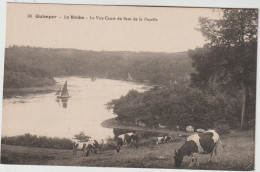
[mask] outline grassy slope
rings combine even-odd
[[[84,152],[79,152],[75,155],[73,155],[71,150],[59,150],[36,148],[32,148],[16,146],[2,145],[1,163],[22,164],[54,165],[79,166],[88,166],[111,167],[127,167],[150,168],[174,168],[172,153],[182,145],[184,140],[180,142],[149,146],[143,146],[136,150],[125,146],[121,153],[117,154],[115,150],[109,150],[95,154],[97,155],[92,154],[88,157],[84,157]],[[201,155],[200,160],[201,163],[199,167],[189,167],[190,159],[186,157],[181,167],[182,168],[208,169],[229,170],[254,170],[254,135],[252,131],[248,131],[240,133],[236,132],[226,136],[222,136],[222,141],[226,146],[225,150],[220,147],[218,152],[219,162],[207,162],[209,155]]]

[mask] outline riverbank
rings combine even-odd
[[[76,166],[109,167],[120,167],[143,168],[166,168],[171,169],[175,168],[172,154],[175,149],[179,149],[183,145],[185,138],[179,141],[156,145],[147,145],[141,146],[137,149],[133,149],[128,146],[124,146],[120,154],[119,154],[114,150],[110,150],[100,151],[96,154],[91,153],[89,157],[86,157],[84,152],[78,151],[76,155],[73,155],[72,150],[64,150],[40,148],[35,148],[19,146],[1,145],[1,163],[6,164],[40,165]],[[221,136],[222,141],[226,146],[224,150],[220,145],[218,152],[218,162],[207,162],[209,155],[202,155],[199,157],[200,165],[199,167],[195,166],[191,167],[189,165],[191,158],[185,157],[181,166],[181,169],[194,169],[217,170],[241,170],[245,171],[254,170],[254,158],[255,152],[254,135],[254,131],[236,131],[228,135]]]
[[[191,134],[191,133],[180,131],[176,131],[164,128],[153,128],[145,127],[135,126],[128,123],[124,123],[118,120],[115,119],[117,118],[113,118],[106,120],[101,123],[101,126],[106,128],[123,129],[128,130],[132,130],[146,132],[162,133],[163,134],[176,135],[187,136]]]

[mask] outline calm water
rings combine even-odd
[[[113,137],[113,130],[101,127],[100,123],[109,118],[115,117],[112,112],[107,110],[105,104],[113,99],[119,98],[123,95],[126,95],[129,90],[134,89],[142,92],[148,88],[143,85],[138,85],[134,83],[104,79],[97,79],[94,83],[88,78],[68,77],[66,78],[54,78],[57,82],[57,89],[63,85],[67,78],[68,84],[68,88],[71,98],[68,99],[68,102],[62,102],[56,99],[55,93],[41,94],[36,94],[13,98],[5,99],[3,101],[3,109],[2,136],[13,136],[27,133],[34,134],[41,136],[58,137],[72,138],[76,134],[82,131],[93,138],[106,138],[109,136]]]

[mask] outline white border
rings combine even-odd
[[[126,5],[149,6],[173,6],[186,7],[184,6],[193,7],[207,7],[240,8],[256,8],[260,9],[260,0],[0,0],[0,64],[0,112],[2,112],[2,104],[3,82],[4,55],[5,45],[5,37],[6,15],[6,2],[43,3],[70,4],[85,4],[108,5]],[[91,167],[76,167],[54,166],[36,166],[32,165],[28,166],[24,165],[6,165],[0,164],[0,171],[7,172],[16,171],[20,171],[24,172],[33,171],[41,172],[46,171],[61,171],[63,172],[78,171],[82,172],[88,170],[96,172],[105,170],[108,172],[118,172],[123,170],[129,172],[147,172],[148,170],[154,172],[158,172],[162,170],[162,169],[157,169],[135,168],[137,169],[129,168],[113,168]],[[256,114],[256,139],[255,146],[256,144],[255,155],[255,171],[260,171],[260,165],[256,160],[260,160],[259,153],[259,146],[260,142],[259,137],[259,126],[260,120],[258,116],[259,115],[260,105],[259,100],[260,92],[259,93],[260,76],[259,69],[260,61],[258,57],[257,63],[257,91]],[[172,171],[177,169],[164,169],[162,171]],[[259,41],[260,39],[258,35],[258,55],[259,57]],[[1,132],[2,126],[0,122],[0,134]],[[193,170],[181,170],[184,171],[195,171]],[[260,16],[258,19],[260,24]],[[195,170],[198,171],[203,171],[201,170]],[[1,117],[0,121],[2,121]]]

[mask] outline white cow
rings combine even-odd
[[[194,132],[194,127],[192,126],[187,126],[186,129],[186,131],[190,132]]]

